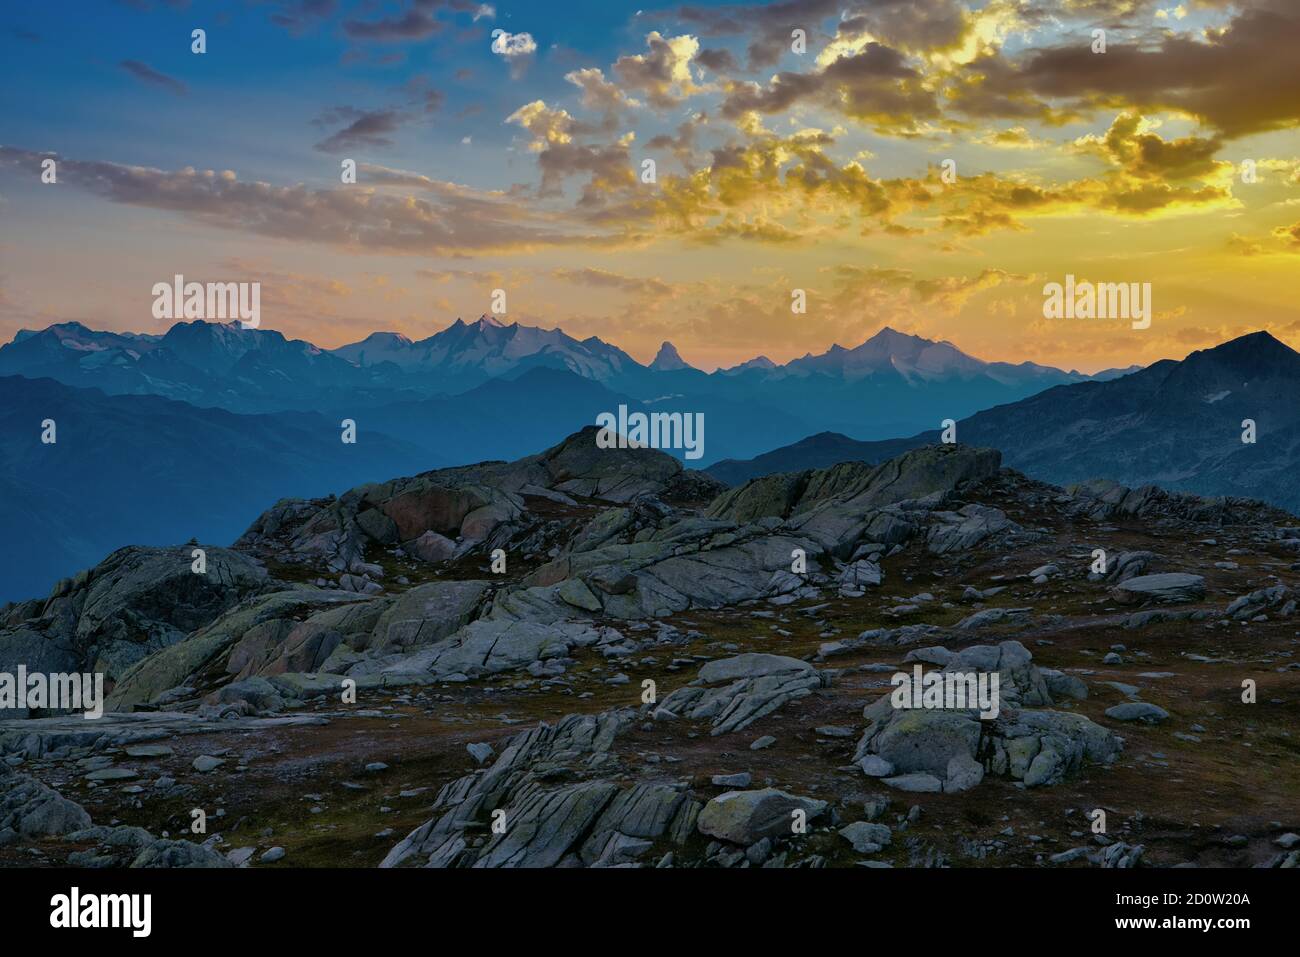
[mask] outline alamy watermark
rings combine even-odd
[[[7,710],[76,712],[82,710],[84,719],[93,720],[102,717],[104,700],[104,673],[28,673],[25,665],[19,665],[14,673],[0,672],[0,719]]]
[[[151,287],[154,298],[152,313],[155,319],[227,321],[239,319],[244,329],[255,329],[260,327],[260,282],[212,282],[208,283],[186,282],[183,275],[176,274],[172,283],[160,282]]]
[[[683,449],[686,460],[698,460],[704,456],[704,413],[629,412],[627,405],[620,405],[617,413],[600,413],[595,422],[600,428],[596,441],[599,449],[623,448]]]
[[[978,709],[981,719],[994,720],[1000,713],[1000,675],[996,672],[949,672],[935,671],[925,674],[920,664],[914,666],[912,673],[898,672],[892,676],[891,683],[895,688],[890,697],[893,708],[903,710],[917,709],[954,710]]]
[[[1074,274],[1067,274],[1064,283],[1047,283],[1043,289],[1044,300],[1043,317],[1050,319],[1131,319],[1133,329],[1141,331],[1150,327],[1152,312],[1152,283],[1108,283],[1076,282]]]
[[[134,894],[82,893],[76,885],[66,894],[56,894],[51,899],[50,927],[57,929],[130,929],[134,938],[145,938],[151,935],[152,894]]]

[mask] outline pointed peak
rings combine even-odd
[[[1271,361],[1294,362],[1300,358],[1295,350],[1266,331],[1260,330],[1193,353],[1184,362],[1220,361],[1234,363],[1245,363],[1245,368]]]
[[[482,314],[475,324],[481,328],[507,328],[507,325],[499,320],[494,316],[486,314]]]
[[[1234,340],[1230,340],[1222,345],[1230,345],[1234,343],[1247,344],[1256,347],[1274,348],[1278,346],[1289,348],[1269,332],[1265,330],[1258,331],[1241,336]]]
[[[864,345],[869,343],[894,344],[902,342],[913,343],[929,343],[933,341],[916,335],[899,331],[891,326],[885,325],[867,340]]]
[[[668,341],[663,342],[657,355],[650,365],[650,368],[660,371],[674,371],[692,368],[689,364],[684,361],[673,344]]]

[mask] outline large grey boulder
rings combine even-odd
[[[434,644],[446,638],[476,617],[490,589],[490,583],[485,581],[448,581],[428,583],[411,588],[383,612],[375,626],[369,649],[379,653],[395,652]]]
[[[965,712],[919,709],[897,712],[873,740],[872,752],[903,773],[924,772],[942,777],[955,756],[974,757],[981,733],[980,724]]]
[[[697,824],[700,833],[736,844],[748,846],[766,837],[775,838],[794,834],[795,811],[803,811],[803,819],[810,823],[821,815],[827,809],[827,802],[795,795],[773,788],[759,790],[727,792],[709,801],[700,812]]]
[[[1039,669],[1033,663],[1031,654],[1019,641],[1007,640],[994,645],[970,646],[956,653],[942,667],[942,672],[957,674],[997,674],[999,678],[998,692],[1001,702],[1011,706],[1036,707],[1053,705],[1054,701],[1047,683]]]

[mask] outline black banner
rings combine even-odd
[[[297,943],[374,945],[377,940],[419,927],[421,933],[489,928],[494,941],[504,934],[535,942],[539,932],[622,935],[635,925],[653,933],[654,926],[687,918],[726,941],[755,921],[779,933],[782,923],[807,930],[807,919],[856,922],[870,937],[921,939],[934,932],[938,946],[955,934],[983,930],[1017,939],[1041,931],[1076,939],[1199,936],[1225,944],[1244,931],[1280,932],[1293,925],[1294,876],[1282,871],[1166,869],[1108,870],[754,870],[746,872],[695,869],[595,871],[285,871],[105,871],[41,870],[0,872],[6,939],[15,943],[31,936],[92,936],[129,945],[149,941],[185,943],[250,927],[281,928]]]

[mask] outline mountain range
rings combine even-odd
[[[1007,465],[1041,480],[1062,484],[1105,478],[1130,486],[1149,484],[1206,495],[1252,497],[1300,513],[1300,354],[1263,330],[1193,354],[1180,361],[1164,360],[1121,378],[1056,386],[1028,398],[982,411],[956,422],[959,443],[1000,449]],[[843,461],[877,462],[940,439],[939,430],[929,430],[908,438],[862,443],[840,434],[823,432],[748,460],[719,462],[706,470],[731,485],[766,474],[821,468]],[[1254,422],[1254,442],[1243,441],[1247,421]]]
[[[667,341],[649,366],[640,364],[624,351],[596,337],[579,340],[558,329],[549,330],[483,317],[469,324],[461,320],[418,342],[396,333],[376,332],[363,340],[330,351],[267,329],[244,329],[237,323],[181,322],[160,335],[95,331],[79,323],[61,323],[40,331],[24,330],[0,349],[0,374],[53,379],[70,386],[99,389],[108,394],[151,394],[239,413],[376,409],[377,429],[392,415],[406,422],[407,439],[433,451],[448,441],[434,418],[412,433],[411,403],[465,394],[488,383],[521,378],[533,368],[557,370],[603,386],[634,403],[661,402],[668,396],[677,409],[701,412],[732,406],[772,425],[747,446],[744,431],[722,421],[713,434],[731,436],[726,446],[706,449],[708,458],[756,454],[776,441],[792,440],[826,428],[860,439],[882,438],[918,430],[996,404],[1023,398],[1054,385],[1098,378],[1030,363],[1014,364],[977,360],[953,346],[885,328],[854,349],[838,346],[779,365],[763,356],[710,374],[691,367]],[[590,422],[583,407],[581,419],[571,415],[548,441]],[[504,445],[494,456],[512,454]]]
[[[1265,332],[1143,369],[1112,370],[1092,377],[1039,365],[984,362],[951,345],[885,329],[854,349],[834,348],[781,365],[762,357],[710,374],[692,367],[669,342],[648,367],[603,340],[484,319],[459,322],[421,342],[384,332],[333,351],[239,324],[180,323],[160,335],[101,332],[73,322],[20,333],[0,350],[0,509],[12,536],[41,545],[0,559],[0,600],[42,592],[71,568],[84,567],[125,542],[230,541],[266,501],[287,495],[321,495],[393,474],[413,474],[444,466],[516,458],[551,445],[624,405],[633,410],[702,413],[707,424],[702,467],[731,485],[759,475],[819,468],[850,460],[880,461],[939,439],[936,428],[945,418],[957,419],[959,443],[998,448],[1009,466],[1058,484],[1102,477],[1133,485],[1150,482],[1204,494],[1254,496],[1286,508],[1300,509],[1294,470],[1300,450],[1300,356]],[[58,445],[40,444],[40,422],[58,421]],[[357,422],[358,446],[340,443],[340,422]],[[1257,442],[1240,442],[1244,419],[1256,422]]]

